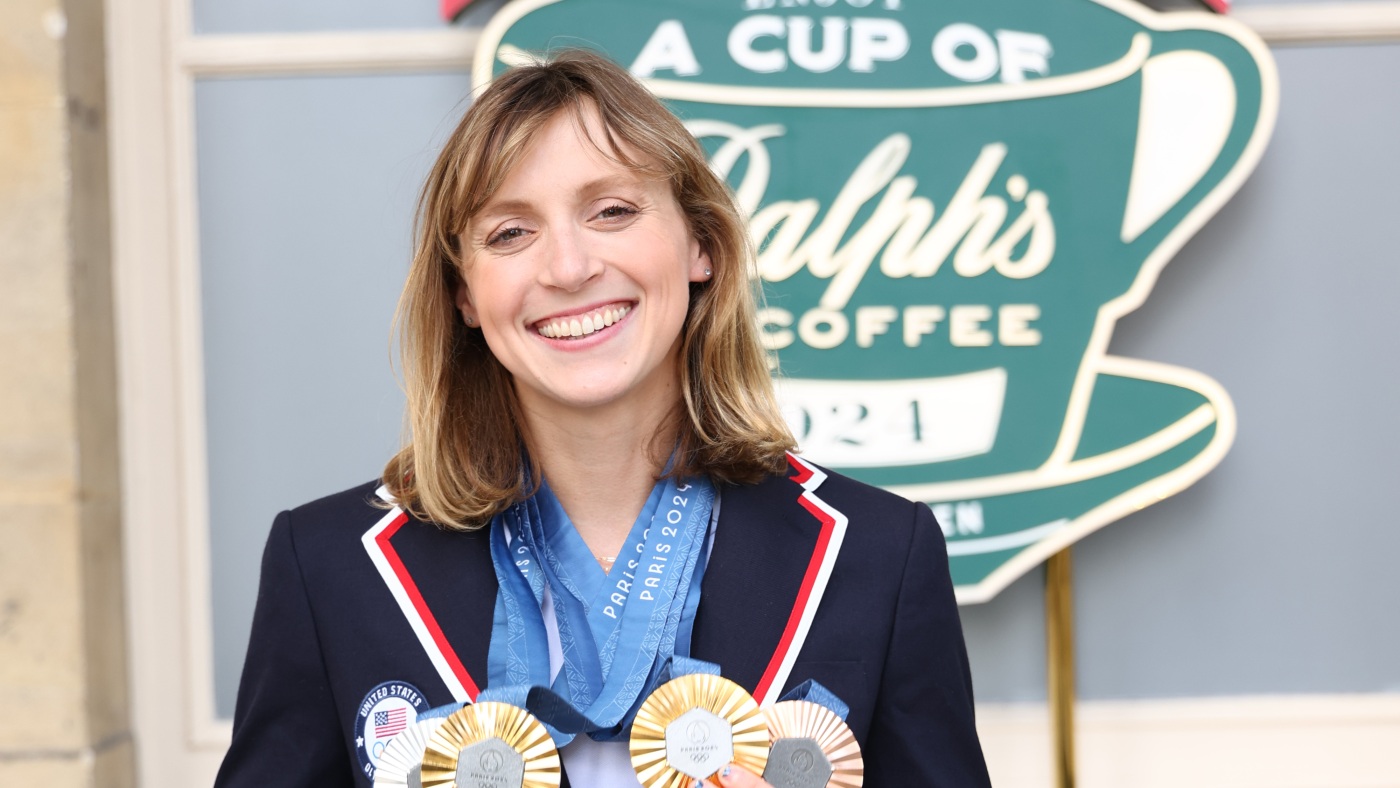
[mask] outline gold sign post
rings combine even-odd
[[[1075,693],[1074,649],[1072,604],[1073,600],[1071,550],[1067,548],[1049,557],[1046,564],[1046,629],[1048,688],[1048,702],[1051,720],[1055,783],[1056,788],[1073,788],[1075,781],[1074,715]]]

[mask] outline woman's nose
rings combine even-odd
[[[546,251],[547,259],[542,270],[542,282],[548,286],[572,292],[579,289],[592,279],[601,274],[604,266],[587,241],[586,231],[576,228],[568,228],[551,232],[552,242]]]

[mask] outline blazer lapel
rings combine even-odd
[[[415,519],[398,509],[393,509],[362,537],[362,543],[417,637],[417,647],[425,653],[455,702],[473,701],[487,680],[487,660],[490,638],[481,634],[492,631],[497,584],[489,550],[489,530],[483,529],[467,532],[450,531]]]
[[[818,469],[790,455],[791,475],[771,477],[756,485],[724,487],[721,493],[721,510],[712,553],[702,583],[702,595],[696,618],[692,656],[719,664],[726,677],[747,688],[764,707],[777,701],[805,639],[845,533],[846,517],[827,506],[814,492],[826,476]]]

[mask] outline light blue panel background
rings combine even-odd
[[[208,81],[197,84],[198,168],[209,468],[216,697],[219,714],[230,717],[254,602],[262,543],[277,511],[376,478],[399,442],[403,398],[390,364],[392,316],[408,265],[413,205],[436,148],[465,108],[466,75],[453,75]]]
[[[439,0],[336,0],[332,2],[308,2],[300,0],[191,0],[193,32],[200,34],[269,33],[356,30],[434,29],[448,24],[439,17]],[[474,0],[458,20],[458,24],[480,26],[504,4],[504,0]]]
[[[1221,466],[1192,489],[1094,534],[1075,547],[1080,694],[1087,699],[1330,692],[1400,692],[1400,574],[1391,569],[1400,544],[1390,503],[1399,473],[1400,338],[1391,317],[1400,298],[1400,258],[1390,226],[1400,209],[1400,112],[1388,76],[1400,73],[1400,45],[1278,49],[1284,97],[1278,129],[1262,164],[1240,195],[1169,264],[1147,305],[1121,322],[1112,351],[1200,370],[1222,381],[1240,411],[1239,437]],[[230,715],[252,610],[261,543],[275,511],[372,478],[398,441],[400,398],[388,364],[389,320],[407,259],[411,206],[430,155],[461,107],[465,77],[439,75],[204,82],[198,86],[199,166],[209,412],[217,700],[220,714]],[[989,603],[962,609],[979,701],[1032,701],[1045,697],[1042,574],[1036,570]]]
[[[1400,72],[1400,46],[1278,50],[1283,99],[1278,131],[1257,175],[1164,273],[1155,298],[1122,325],[1112,350],[1196,368],[1218,379],[1235,399],[1241,421],[1236,445],[1217,471],[1180,498],[1087,541],[1081,551],[1082,686],[1090,698],[1281,692],[1400,692],[1400,574],[1394,569],[1400,546],[1394,503],[1400,475],[1400,335],[1395,316],[1400,297],[1400,252],[1392,218],[1400,214],[1400,107],[1393,81]]]
[[[1119,355],[1169,362],[1207,373],[1225,385],[1240,412],[1237,442],[1219,467],[1189,490],[1088,537],[1074,549],[1079,693],[1089,699],[1280,693],[1400,692],[1400,575],[1393,567],[1400,550],[1392,493],[1400,479],[1400,333],[1393,318],[1400,295],[1400,256],[1391,218],[1400,213],[1400,108],[1391,79],[1400,72],[1400,45],[1276,49],[1283,94],[1278,127],[1264,159],[1238,196],[1170,262],[1145,307],[1121,320],[1110,350]],[[1036,571],[987,604],[962,609],[979,700],[1037,700],[1045,697],[1042,573]]]

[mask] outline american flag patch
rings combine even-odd
[[[407,708],[398,708],[393,710],[374,712],[375,738],[380,739],[388,738],[404,730],[407,724]]]

